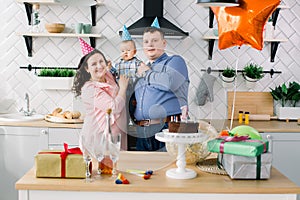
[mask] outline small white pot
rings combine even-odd
[[[253,79],[246,76],[244,76],[246,84],[246,86],[248,89],[252,89],[255,88],[257,81],[259,81],[259,79]]]
[[[277,107],[276,113],[278,117],[278,119],[283,120],[289,119],[294,120],[296,120],[300,118],[300,107]]]
[[[234,79],[235,81],[235,76],[233,77],[229,77],[231,78],[226,77],[221,74],[220,79],[221,77],[223,87],[226,88],[232,88],[233,87]]]
[[[38,82],[41,88],[41,89],[50,90],[71,90],[71,89],[73,86],[73,81],[74,77],[38,77]]]

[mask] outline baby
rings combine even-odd
[[[123,40],[120,45],[121,56],[121,60],[111,69],[112,74],[116,76],[117,81],[120,75],[125,75],[129,78],[130,78],[132,85],[135,81],[137,76],[137,70],[141,63],[141,61],[135,57],[136,51],[137,51],[136,48],[135,42],[132,40]]]
[[[132,119],[135,106],[132,104],[135,104],[134,89],[135,83],[137,78],[139,77],[137,73],[138,69],[142,62],[135,56],[137,51],[135,43],[132,39],[125,25],[123,27],[122,37],[122,41],[120,45],[121,57],[120,61],[113,67],[111,67],[111,72],[115,77],[117,82],[119,79],[120,75],[124,75],[129,78],[129,81],[126,93],[126,107],[128,111],[127,114],[128,114],[128,118],[129,120],[129,115]]]

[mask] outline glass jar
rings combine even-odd
[[[39,11],[40,7],[40,4],[36,3],[34,3],[32,7],[31,22],[31,32],[35,33],[40,32],[40,15]]]

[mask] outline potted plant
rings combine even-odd
[[[232,87],[233,84],[232,83],[234,82],[236,75],[236,73],[234,69],[229,67],[226,67],[222,72],[220,78],[221,76],[222,83],[224,88],[228,88]]]
[[[257,81],[259,81],[264,75],[263,68],[257,64],[253,63],[250,63],[246,64],[243,70],[244,79],[246,80],[246,87],[250,89],[254,88]]]
[[[75,71],[71,69],[61,69],[63,68],[49,69],[45,68],[41,70],[38,76],[38,82],[42,89],[53,90],[69,90],[72,88],[73,84],[73,80],[75,73]]]
[[[280,86],[275,87],[274,89],[270,88],[271,90],[271,94],[274,100],[280,102],[280,106],[276,108],[276,115],[277,115],[279,119],[296,119],[300,118],[300,107],[296,107],[296,105],[300,100],[300,84],[294,81],[289,83],[288,86],[284,83]]]

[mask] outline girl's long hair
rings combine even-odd
[[[74,78],[74,86],[73,84],[72,90],[75,94],[75,98],[76,97],[81,95],[81,90],[84,84],[91,79],[91,75],[86,70],[88,66],[87,62],[89,58],[93,55],[97,54],[97,53],[102,55],[105,61],[105,62],[107,66],[107,61],[103,53],[100,51],[96,49],[93,50],[93,51],[86,55],[82,57],[78,65],[78,69],[76,74]]]

